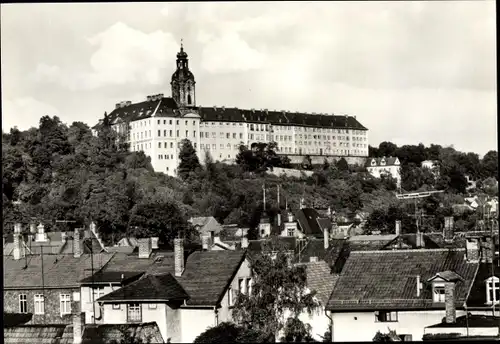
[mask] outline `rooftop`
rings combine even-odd
[[[467,327],[472,328],[479,328],[498,327],[500,323],[500,317],[496,316],[482,315],[474,315],[470,314],[467,316],[463,316],[457,317],[455,323],[448,323],[444,322],[433,325],[427,327],[432,328],[463,328]]]

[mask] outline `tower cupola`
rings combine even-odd
[[[196,105],[195,98],[195,79],[193,73],[189,70],[188,57],[187,53],[183,49],[182,39],[180,50],[177,54],[176,71],[173,73],[171,81],[172,98],[176,101],[178,107],[191,107]]]

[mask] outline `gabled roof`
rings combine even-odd
[[[450,270],[461,276],[463,280],[456,283],[456,305],[458,309],[462,308],[474,279],[478,267],[478,263],[470,263],[466,261],[466,250],[455,250],[437,249],[435,250],[376,251],[360,252],[351,252],[327,305],[327,309],[333,311],[393,309],[442,309],[444,305],[433,303],[432,296],[431,283],[424,282],[438,273]],[[424,284],[420,296],[417,296],[417,275]]]
[[[151,322],[145,323],[113,324],[91,325],[86,325],[82,335],[82,344],[92,344],[97,342],[108,343],[121,343],[125,338],[126,333],[128,338],[130,338],[131,342],[150,343],[163,343],[164,341],[158,326],[156,322]]]
[[[434,276],[427,280],[429,282],[433,281],[436,279],[441,279],[448,282],[452,282],[463,281],[463,278],[459,275],[453,271],[447,270],[448,271],[440,272],[436,273]]]
[[[480,263],[478,271],[470,292],[469,296],[467,300],[467,306],[471,308],[486,308],[491,309],[491,306],[486,304],[487,300],[486,291],[486,280],[492,276],[492,272],[491,270],[493,264],[493,270],[494,276],[500,278],[500,268],[496,260],[494,264],[486,263]]]
[[[217,234],[221,231],[222,231],[222,227],[214,217],[210,216],[211,217],[195,217],[190,220],[192,224],[199,232],[201,234],[209,233],[213,231],[216,235]]]
[[[421,247],[417,246],[417,233],[408,233],[406,234],[401,234],[381,248],[385,250],[390,249],[416,249]],[[422,233],[423,244],[421,248],[429,249],[435,249],[443,247],[437,243],[433,240],[427,235]]]
[[[302,233],[308,236],[312,236],[323,237],[323,231],[320,226],[317,220],[320,216],[316,210],[312,208],[302,208],[295,213],[295,217],[301,229]]]
[[[376,167],[389,166],[393,166],[397,164],[399,167],[399,161],[397,157],[383,157],[381,158],[368,158],[365,163],[366,168],[367,167]],[[373,161],[375,161],[375,165],[371,165]],[[385,163],[383,166],[382,163],[385,159]]]
[[[326,262],[322,261],[314,262],[302,263],[306,266],[307,280],[307,287],[311,290],[315,290],[317,299],[321,302],[321,305],[325,306],[338,278],[338,275],[332,274],[329,266]]]
[[[181,277],[174,277],[189,296],[188,305],[197,305],[210,306],[215,305],[219,302],[228,286],[231,279],[246,257],[246,251],[196,251],[188,255],[185,252],[185,270]],[[175,272],[175,261],[174,252],[153,252],[149,258],[139,258],[136,253],[130,255],[118,253],[113,257],[102,271],[107,272],[111,271],[146,272],[146,275],[162,275]]]
[[[111,258],[113,254],[101,253],[92,255],[85,254],[78,258],[76,258],[71,255],[43,255],[43,284],[42,281],[42,259],[40,255],[29,256],[25,259],[15,260],[12,257],[4,256],[3,262],[4,270],[4,288],[11,289],[20,289],[39,288],[43,286],[46,288],[72,288],[80,286],[80,280],[92,275],[92,264],[94,268],[94,272],[106,265]]]
[[[97,301],[102,302],[135,301],[142,301],[153,300],[160,301],[183,300],[189,299],[189,295],[186,292],[173,276],[169,273],[161,275],[150,275],[112,292],[98,299]]]

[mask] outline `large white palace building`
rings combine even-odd
[[[115,130],[126,134],[132,151],[142,151],[151,157],[151,162],[154,170],[174,176],[179,163],[178,156],[181,140],[186,138],[191,141],[202,163],[204,159],[205,151],[209,151],[214,160],[225,161],[234,161],[241,143],[249,147],[254,142],[277,142],[278,153],[291,156],[299,155],[338,157],[368,157],[368,129],[359,123],[354,116],[291,112],[219,107],[196,107],[195,78],[188,66],[188,57],[182,46],[177,56],[177,68],[172,76],[171,85],[172,97],[165,97],[161,94],[146,97],[145,101],[133,104],[129,101],[118,103],[108,118]],[[102,119],[93,129],[95,129],[102,123]]]

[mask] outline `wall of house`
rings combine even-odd
[[[216,326],[215,321],[216,321],[215,312],[213,308],[208,308],[204,309],[200,308],[180,308],[181,320],[181,342],[188,343],[192,343],[196,337],[205,331],[210,327]]]
[[[323,306],[321,308],[314,312],[310,315],[305,311],[299,315],[299,319],[305,324],[309,324],[311,327],[311,334],[316,341],[322,342],[324,334],[328,331],[330,324],[330,320],[326,317]],[[284,319],[287,319],[292,313],[285,311]],[[284,331],[281,331],[279,335],[280,337],[284,335]]]
[[[233,302],[235,301],[238,293],[238,287],[239,289],[238,280],[241,278],[251,278],[252,274],[250,265],[248,260],[245,259],[236,273],[234,278],[230,284],[233,295]],[[221,302],[221,307],[218,311],[218,321],[219,323],[227,321],[232,321],[231,309],[231,305],[229,305],[229,289],[225,294]]]
[[[90,287],[86,286],[82,286],[80,289],[81,301],[80,303],[81,307],[81,312],[85,312],[85,323],[88,324],[93,323],[93,319],[94,307],[92,300],[92,291]],[[109,286],[104,286],[104,292],[101,296],[108,294],[113,291],[119,289],[119,285],[113,286]],[[101,318],[100,308],[97,301],[95,307],[96,317],[96,322],[101,324],[102,320],[97,320],[97,319]]]
[[[65,288],[63,289],[45,289],[42,293],[42,289],[26,289],[4,290],[4,312],[13,313],[20,313],[19,294],[26,294],[27,298],[27,312],[33,314],[32,320],[28,324],[72,324],[72,314],[61,315],[60,310],[60,294],[71,294],[71,309],[72,313],[80,309],[80,292],[79,288]],[[44,315],[34,314],[34,295],[43,293],[45,295],[44,308]]]
[[[166,316],[167,334],[165,340],[166,342],[171,341],[169,342],[175,343],[182,342],[182,337],[181,314],[181,309],[176,305],[170,304],[166,306]]]
[[[333,325],[332,324],[333,341],[337,342],[364,341],[371,341],[378,330],[384,333],[388,333],[388,327],[392,330],[396,330],[396,334],[401,334],[412,335],[412,340],[417,341],[422,340],[425,327],[440,323],[445,315],[445,310],[421,311],[408,311],[398,312],[398,322],[375,322],[375,312],[358,312],[332,313]],[[457,310],[457,317],[465,315],[465,312]]]

